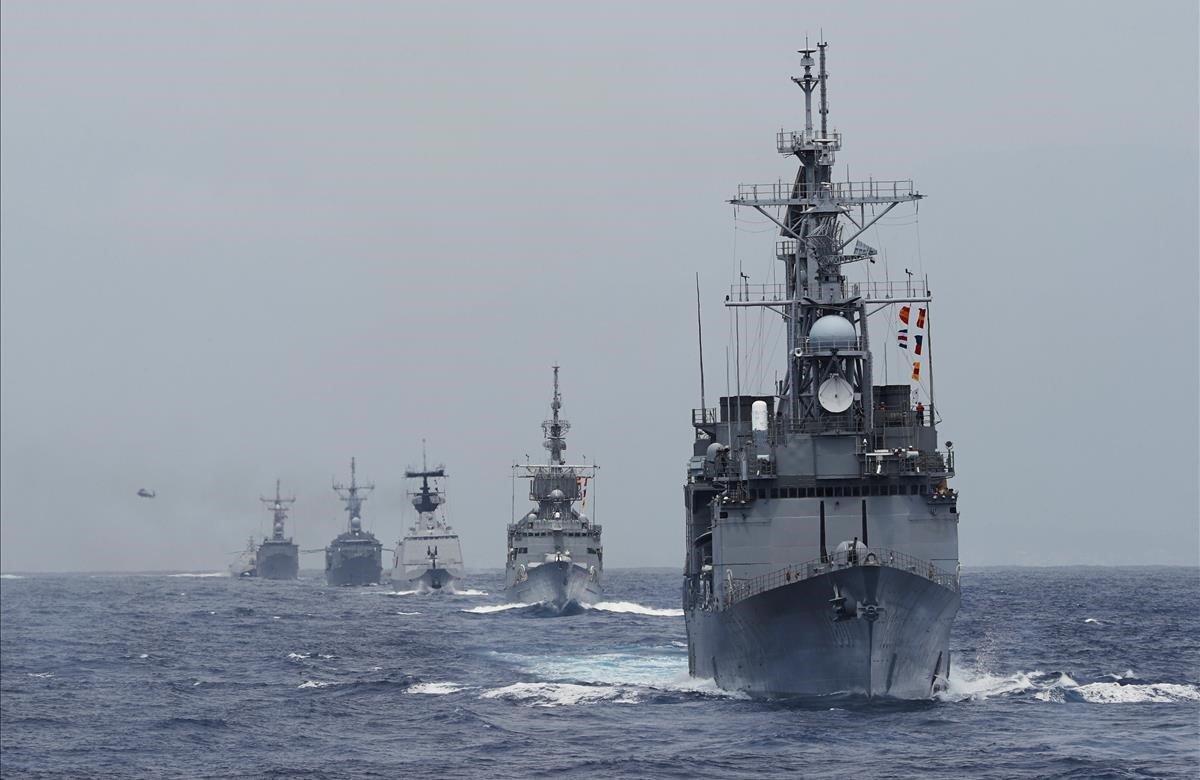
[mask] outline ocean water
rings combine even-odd
[[[845,698],[760,701],[719,691],[709,682],[689,679],[677,572],[614,570],[605,575],[611,601],[573,617],[545,618],[536,607],[508,607],[499,603],[500,573],[473,574],[466,594],[424,596],[383,587],[328,589],[314,571],[296,582],[240,581],[217,575],[3,575],[0,581],[0,773],[5,777],[276,777],[323,778],[750,777],[1196,777],[1200,771],[1200,570],[1181,568],[1016,568],[965,571],[963,607],[954,631],[951,690],[930,701],[902,702]]]

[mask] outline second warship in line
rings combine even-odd
[[[554,386],[551,418],[543,422],[544,445],[551,455],[547,464],[514,466],[514,477],[529,478],[529,499],[537,504],[524,516],[509,524],[507,534],[506,584],[505,595],[510,602],[543,605],[560,614],[569,613],[602,600],[603,551],[601,545],[601,527],[591,522],[587,515],[573,507],[576,502],[586,502],[587,487],[595,475],[595,465],[569,465],[563,459],[570,422],[560,417],[559,366],[553,366]]]
[[[685,490],[686,523],[684,605],[691,674],[714,679],[720,687],[764,695],[819,695],[841,693],[923,699],[945,684],[950,667],[949,632],[959,606],[957,493],[946,484],[954,474],[953,451],[938,449],[927,316],[932,296],[924,282],[848,281],[842,270],[876,253],[857,238],[897,205],[922,198],[909,181],[834,182],[831,173],[842,135],[827,128],[826,43],[801,50],[804,74],[792,80],[805,91],[804,130],[778,133],[777,151],[800,162],[795,179],[767,185],[742,185],[732,203],[772,220],[783,234],[775,253],[783,265],[784,284],[733,287],[725,301],[736,319],[741,307],[762,307],[781,316],[786,334],[782,377],[770,394],[722,396],[718,409],[702,408],[693,411],[694,439]],[[874,385],[867,317],[880,311],[894,318],[906,366],[912,361],[911,383]],[[812,97],[819,87],[820,127],[814,129]]]
[[[338,535],[326,549],[325,569],[327,585],[364,585],[379,584],[382,574],[382,545],[374,535],[362,527],[361,507],[367,497],[364,493],[374,490],[374,484],[358,485],[356,478],[356,460],[351,458],[351,480],[349,485],[334,483],[333,488],[345,505],[349,518],[348,530]]]
[[[285,524],[290,506],[297,499],[281,497],[280,480],[277,480],[275,498],[259,498],[273,514],[272,535],[258,546],[256,556],[256,574],[259,578],[278,580],[296,579],[298,575],[299,549],[290,537],[285,537]]]
[[[408,495],[418,515],[417,520],[396,548],[390,578],[393,587],[410,586],[423,593],[439,591],[454,592],[456,584],[462,575],[463,562],[460,540],[441,513],[445,504],[445,493],[436,481],[447,477],[445,466],[439,465],[430,470],[425,457],[423,441],[422,469],[406,469],[405,478],[422,480],[420,488]],[[435,480],[431,487],[430,479]]]

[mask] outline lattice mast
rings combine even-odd
[[[542,425],[545,437],[544,446],[550,453],[550,466],[562,466],[566,463],[563,458],[563,453],[567,447],[565,437],[570,428],[570,422],[560,417],[562,402],[559,386],[559,365],[553,365],[553,395],[551,404],[552,418],[544,421]]]
[[[798,157],[799,167],[791,184],[741,185],[731,204],[751,207],[779,226],[783,239],[777,246],[777,257],[785,265],[785,290],[781,300],[755,301],[735,290],[729,299],[729,306],[767,306],[782,314],[787,328],[787,372],[777,391],[781,398],[781,415],[799,425],[820,427],[821,417],[848,415],[864,428],[872,427],[871,355],[869,351],[866,304],[902,302],[898,297],[876,302],[848,287],[841,266],[872,257],[876,251],[859,241],[849,253],[845,249],[897,204],[921,199],[910,182],[833,182],[834,154],[841,149],[841,133],[829,129],[826,54],[827,42],[819,42],[816,47],[799,50],[803,74],[791,79],[804,92],[805,124],[803,131],[779,131],[776,148],[782,155]],[[851,399],[848,406],[821,404],[823,388],[828,398],[831,388],[842,388]],[[836,315],[850,324],[826,321],[816,334],[812,326],[825,315]],[[819,131],[813,127],[813,92],[818,93]],[[843,217],[855,228],[849,237],[843,236]],[[870,215],[867,207],[884,206]],[[840,326],[830,335],[829,325]],[[858,220],[852,211],[858,206]]]
[[[274,498],[260,497],[260,501],[267,505],[267,509],[273,512],[273,524],[272,539],[276,541],[284,541],[285,524],[290,506],[296,501],[296,497],[283,498],[281,494],[281,483],[277,478],[276,487],[276,494]]]
[[[350,528],[353,533],[361,530],[361,506],[363,501],[367,500],[368,496],[361,493],[369,493],[375,489],[374,483],[359,485],[356,478],[356,460],[352,456],[351,463],[351,480],[349,485],[334,482],[332,486],[334,491],[345,504],[349,519]]]

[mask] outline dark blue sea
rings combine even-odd
[[[610,602],[575,616],[548,618],[531,608],[499,608],[500,573],[482,573],[468,579],[469,594],[424,596],[382,588],[328,588],[314,571],[297,582],[242,581],[211,575],[3,575],[0,590],[0,770],[4,777],[534,778],[539,777],[922,777],[1195,778],[1200,772],[1200,570],[1183,568],[1016,568],[965,571],[963,604],[952,639],[954,666],[950,691],[932,701],[896,702],[833,698],[804,701],[754,701],[689,678],[676,571],[611,571],[605,574]]]

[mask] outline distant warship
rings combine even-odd
[[[247,543],[247,547],[235,555],[237,556],[229,566],[230,576],[238,578],[252,578],[257,576],[257,567],[256,544],[254,538],[250,537]]]
[[[417,520],[397,546],[390,578],[393,586],[411,586],[422,592],[443,591],[454,592],[456,583],[462,576],[462,552],[459,538],[438,511],[445,503],[445,492],[439,488],[436,480],[431,488],[430,480],[444,479],[447,475],[443,465],[429,469],[424,454],[421,470],[406,469],[405,478],[422,480],[420,488],[408,494],[418,514]]]
[[[544,605],[559,613],[565,613],[602,600],[601,576],[603,567],[600,526],[591,523],[587,516],[573,507],[574,502],[585,501],[588,484],[595,476],[595,466],[566,464],[562,456],[566,448],[565,435],[571,425],[560,417],[559,367],[554,365],[554,392],[551,406],[552,418],[543,422],[544,445],[550,454],[549,463],[538,465],[525,464],[514,467],[514,477],[530,479],[529,499],[537,503],[527,514],[509,525],[505,596],[511,602]]]
[[[353,457],[351,463],[351,480],[348,486],[335,483],[333,489],[345,504],[349,519],[349,530],[338,535],[326,549],[326,580],[329,585],[367,585],[380,583],[382,573],[382,545],[374,535],[362,528],[361,506],[367,497],[359,493],[374,490],[374,484],[359,485],[356,480],[356,463]]]
[[[955,473],[951,442],[938,451],[928,320],[931,297],[925,280],[849,282],[842,272],[853,262],[874,260],[876,250],[856,239],[897,205],[922,198],[910,181],[833,181],[834,153],[841,148],[841,134],[827,129],[826,43],[802,50],[803,76],[792,79],[805,92],[805,129],[778,133],[777,151],[800,162],[795,179],[764,185],[742,185],[731,203],[754,210],[780,227],[782,239],[775,247],[786,281],[778,285],[738,284],[726,298],[739,334],[739,307],[761,307],[782,316],[786,331],[782,377],[771,394],[723,396],[717,409],[702,408],[693,411],[694,441],[685,490],[686,525],[684,605],[691,674],[714,679],[720,687],[764,695],[814,695],[846,693],[921,699],[945,684],[950,667],[949,632],[960,603],[957,492],[946,483]],[[911,383],[875,385],[867,323],[879,311],[895,326]],[[813,127],[812,96],[819,87],[820,129]],[[820,53],[815,76],[813,53]]]
[[[296,579],[298,575],[299,548],[290,537],[284,538],[285,524],[290,505],[295,502],[295,498],[282,498],[280,490],[280,483],[277,479],[275,498],[259,498],[273,513],[273,523],[272,536],[264,539],[257,549],[256,564],[257,577],[277,580]]]

